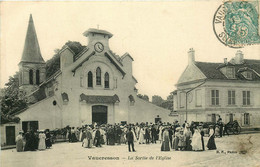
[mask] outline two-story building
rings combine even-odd
[[[188,53],[188,65],[180,77],[176,85],[177,89],[174,93],[174,109],[175,113],[178,113],[180,122],[187,120],[187,122],[195,121],[202,122],[216,122],[220,115],[224,123],[235,120],[237,120],[241,126],[260,126],[260,60],[244,59],[244,55],[241,51],[237,51],[234,58],[229,61],[225,58],[222,63],[201,62],[195,61],[195,51],[191,48]]]

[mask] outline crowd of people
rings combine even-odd
[[[164,124],[160,123],[154,124],[143,123],[139,124],[127,124],[123,125],[119,124],[110,125],[110,124],[97,125],[96,123],[89,125],[82,126],[81,128],[77,127],[77,128],[68,126],[62,130],[62,134],[70,143],[77,142],[82,142],[82,147],[87,148],[98,147],[102,147],[102,145],[113,145],[128,144],[128,151],[131,151],[131,146],[133,151],[135,152],[134,143],[143,144],[152,144],[157,142],[161,143],[161,151],[169,151],[172,149],[176,151],[204,151],[205,149],[204,137],[205,133],[205,129],[202,124],[195,125],[192,121],[191,125],[185,122],[182,126],[177,121],[172,124]],[[30,131],[24,134],[20,132],[16,139],[17,145],[17,151],[26,151],[43,150],[52,146],[50,131],[48,129],[44,131]],[[210,150],[216,149],[215,138],[216,133],[221,136],[222,136],[223,131],[218,128],[221,123],[221,119],[219,119],[216,126],[209,126],[209,139],[206,147]],[[55,133],[52,137],[56,137]]]
[[[16,138],[16,146],[17,152],[28,151],[44,150],[49,148],[52,147],[51,136],[49,129],[45,129],[47,130],[42,130],[38,131],[34,130],[31,130],[25,133],[22,131],[21,130]]]

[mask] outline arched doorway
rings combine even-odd
[[[99,105],[94,105],[96,106],[92,106],[92,122],[96,122],[99,125],[108,123],[107,122],[107,106]]]

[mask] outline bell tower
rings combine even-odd
[[[30,15],[29,22],[26,35],[23,52],[21,60],[19,64],[19,89],[26,95],[28,95],[39,87],[40,83],[44,82],[46,78],[46,64],[41,54],[39,45],[35,29],[33,20],[32,15]]]

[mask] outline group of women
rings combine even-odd
[[[195,129],[193,135],[192,133],[188,124],[183,128],[184,127],[177,127],[174,132],[172,137],[173,137],[172,145],[171,143],[169,132],[173,130],[172,129],[168,127],[164,127],[162,134],[162,140],[161,151],[170,151],[170,143],[175,151],[204,151],[205,149],[203,135],[204,137],[204,130],[203,132],[202,126],[199,126]],[[214,131],[213,126],[210,126],[209,137],[209,139],[207,145],[206,145],[209,150],[215,150],[216,146],[214,136]]]
[[[51,136],[48,129],[47,130],[35,131],[32,130],[27,132],[24,134],[21,130],[16,138],[16,146],[17,152],[28,151],[45,150],[46,148],[50,148],[52,146],[51,137]]]

